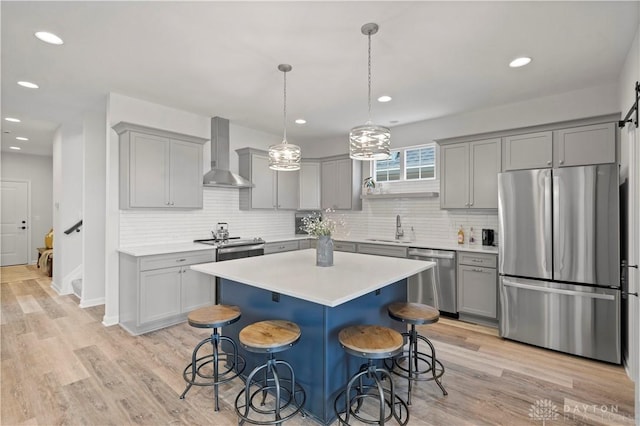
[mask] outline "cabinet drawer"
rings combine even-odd
[[[390,246],[386,245],[372,244],[362,243],[364,244],[358,244],[358,251],[359,253],[376,255],[392,257],[396,257],[407,258],[407,248],[405,247]]]
[[[336,251],[351,252],[356,252],[356,243],[347,242],[341,241],[334,241],[334,250]]]
[[[459,252],[458,257],[458,264],[491,268],[496,268],[497,264],[497,256],[490,254],[483,254],[464,252]]]
[[[300,241],[299,242],[299,249],[302,250],[311,248],[311,241],[309,240],[302,240]]]
[[[140,261],[140,269],[141,271],[180,266],[211,262],[215,261],[215,251],[213,250],[179,253],[175,253],[143,257]]]
[[[298,250],[299,248],[299,243],[296,239],[296,241],[288,241],[273,243],[266,243],[264,249],[264,255],[282,252]]]

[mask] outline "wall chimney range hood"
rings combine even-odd
[[[250,181],[237,174],[233,173],[229,170],[229,150],[230,146],[229,131],[229,120],[219,117],[213,117],[211,120],[211,170],[204,175],[203,180],[203,186],[208,187],[246,188],[255,186]]]

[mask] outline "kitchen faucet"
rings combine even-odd
[[[401,222],[400,215],[397,215],[396,220],[396,226],[395,239],[398,240],[402,237],[404,236],[404,232],[402,228]]]

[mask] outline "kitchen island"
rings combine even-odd
[[[393,301],[405,301],[407,297],[406,278],[433,267],[432,262],[340,252],[334,252],[334,267],[315,267],[315,250],[311,249],[191,266],[193,270],[219,277],[218,303],[238,305],[243,312],[240,321],[223,329],[222,333],[236,339],[241,328],[256,321],[271,319],[285,319],[297,323],[302,333],[299,343],[287,351],[277,355],[293,365],[297,379],[307,394],[304,411],[323,424],[330,424],[334,419],[333,400],[351,374],[357,371],[363,360],[348,356],[339,345],[338,334],[343,327],[356,324],[377,324],[405,331],[403,324],[389,318],[386,307]],[[247,360],[246,375],[254,366],[264,362],[265,357],[242,351]]]

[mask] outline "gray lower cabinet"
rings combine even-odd
[[[396,257],[407,258],[407,247],[393,246],[380,244],[358,243],[357,248],[358,253],[375,255],[391,257]]]
[[[343,241],[339,241],[333,240],[334,246],[334,251],[351,252],[355,253],[356,251],[357,253],[357,244],[352,242]],[[316,244],[317,240],[313,240],[313,247],[316,247]]]
[[[493,326],[497,325],[498,312],[497,273],[497,255],[467,252],[458,252],[458,311],[461,319]]]
[[[124,122],[120,122],[112,128],[119,134],[120,152],[120,209],[148,208],[175,209],[201,209],[203,204],[203,145],[206,139]]]
[[[215,281],[208,275],[191,270],[190,266],[195,264],[213,262],[215,258],[214,250],[167,254],[138,257],[120,253],[119,297],[120,301],[120,325],[134,336],[179,323],[185,320],[189,312],[195,309],[213,304],[215,300]]]
[[[299,243],[299,249],[302,250],[311,248],[311,241],[308,239],[304,239],[306,240],[300,240]]]
[[[264,252],[265,255],[282,252],[299,250],[299,240],[290,240],[292,241],[273,242],[269,243],[265,243]]]

